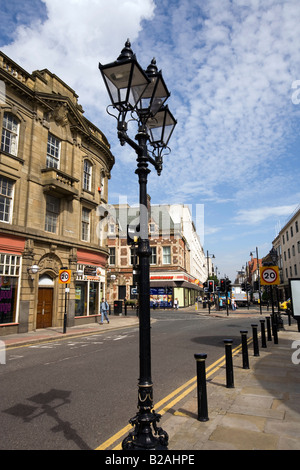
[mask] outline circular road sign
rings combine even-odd
[[[277,282],[278,276],[277,270],[271,267],[268,268],[263,270],[265,271],[262,272],[262,277],[263,281],[267,284],[273,284]]]
[[[60,270],[59,273],[59,283],[66,284],[70,283],[71,277],[71,270]]]

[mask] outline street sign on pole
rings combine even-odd
[[[71,281],[71,270],[66,269],[63,269],[59,270],[59,283],[62,284],[69,284]]]
[[[299,321],[300,315],[300,280],[299,278],[295,278],[293,279],[289,279],[290,291],[291,293],[292,309],[294,317],[297,317],[297,321]]]
[[[278,266],[264,266],[259,268],[260,270],[260,281],[261,285],[279,285],[280,283],[279,270]]]

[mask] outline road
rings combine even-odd
[[[8,350],[6,365],[0,367],[1,393],[1,426],[0,449],[82,449],[94,449],[128,424],[128,420],[136,414],[138,371],[138,326],[71,339],[50,342]],[[216,318],[190,313],[161,311],[152,314],[152,377],[154,385],[154,402],[156,403],[196,375],[194,353],[204,352],[208,354],[207,365],[212,363],[224,354],[224,338],[232,338],[235,346],[240,343],[240,330],[247,328],[251,336],[251,319],[230,317]]]

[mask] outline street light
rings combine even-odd
[[[113,110],[117,110],[117,116],[107,111],[117,119],[118,137],[121,145],[129,144],[135,151],[137,155],[137,168],[135,172],[139,178],[140,228],[140,236],[138,242],[139,270],[139,329],[140,371],[138,386],[138,413],[130,421],[134,429],[123,441],[122,446],[124,450],[140,449],[151,450],[166,450],[168,443],[168,434],[156,425],[162,417],[153,410],[153,385],[151,377],[151,348],[150,325],[150,282],[149,259],[151,254],[148,235],[147,182],[149,171],[148,162],[154,166],[159,175],[161,171],[163,155],[166,151],[169,140],[176,124],[176,120],[164,103],[170,95],[161,74],[157,69],[154,58],[147,69],[143,71],[132,51],[130,43],[128,39],[117,61],[110,64],[104,65],[98,64],[112,103]],[[138,132],[134,142],[127,134],[128,112],[131,120],[135,120],[138,125]],[[152,158],[149,153],[148,141],[152,147]]]
[[[215,255],[213,254],[209,254],[208,249],[207,252],[207,274],[208,278],[207,276],[207,282],[209,278],[209,258],[211,257],[213,260],[215,257]],[[210,294],[208,294],[208,303],[209,315],[210,313]],[[213,295],[214,297],[214,292]]]
[[[259,300],[260,314],[262,314],[261,296],[260,276],[259,262],[258,251],[258,247],[256,247],[256,251],[257,267],[257,280],[258,284]],[[254,253],[250,252],[250,256],[253,256],[253,254]]]

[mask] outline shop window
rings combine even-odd
[[[47,168],[52,168],[59,169],[60,159],[60,140],[55,137],[51,134],[49,133],[48,135],[47,152],[46,164]]]
[[[11,180],[4,177],[0,176],[0,221],[10,223],[12,216],[13,197],[14,191],[14,182]]]
[[[12,155],[17,156],[18,150],[19,126],[20,128],[19,122],[12,113],[4,113],[3,122],[2,134],[1,145],[1,150],[6,152]]]
[[[78,316],[82,316],[86,315],[86,308],[87,288],[87,283],[85,282],[76,282],[75,287],[75,315]]]
[[[89,284],[89,315],[94,315],[99,314],[98,308],[99,302],[98,294],[99,290],[99,283],[97,282],[90,281]]]
[[[75,316],[81,316],[98,315],[99,311],[101,288],[101,283],[98,277],[98,273],[99,267],[79,264],[77,266],[77,272],[78,272],[75,285]]]
[[[16,322],[17,303],[20,269],[21,261],[21,257],[16,255],[7,254],[1,253],[0,256],[0,324],[11,323]]]

